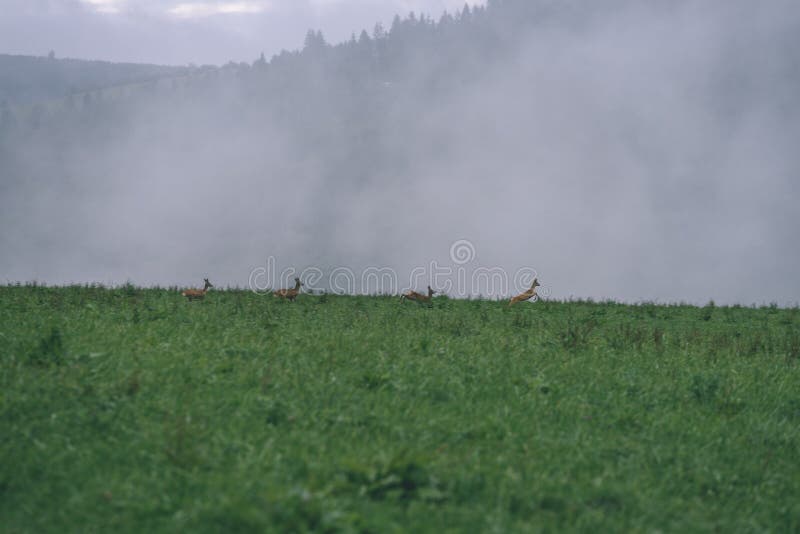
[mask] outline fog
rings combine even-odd
[[[180,79],[163,95],[151,87],[107,98],[119,107],[95,120],[91,106],[78,106],[60,123],[5,137],[0,152],[0,281],[162,285],[199,285],[206,276],[218,287],[247,286],[258,268],[291,268],[350,269],[357,275],[370,266],[394,269],[401,287],[424,288],[430,278],[409,279],[413,269],[434,263],[454,269],[500,268],[512,277],[520,268],[534,270],[550,298],[585,298],[639,301],[795,305],[800,299],[798,180],[800,176],[800,8],[795,2],[703,1],[662,2],[542,3],[541,17],[502,54],[483,62],[466,51],[456,69],[421,52],[390,75],[346,87],[308,66],[302,86],[259,94],[256,73],[218,72],[197,85]],[[476,255],[463,265],[451,259],[451,244],[468,239]],[[518,289],[512,284],[501,291],[446,288],[451,296],[504,296]]]

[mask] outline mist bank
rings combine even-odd
[[[6,118],[0,132],[0,279],[62,283],[83,282],[193,285],[208,277],[218,286],[247,286],[254,271],[274,261],[274,270],[318,268],[325,273],[344,267],[357,274],[376,267],[391,269],[402,285],[428,285],[413,273],[435,264],[457,270],[501,269],[511,278],[522,269],[536,274],[553,299],[575,297],[636,301],[796,304],[800,298],[797,194],[800,159],[794,146],[800,135],[800,53],[795,45],[800,25],[800,9],[789,2],[678,2],[656,7],[617,1],[593,4],[507,1],[436,23],[417,19],[335,48],[309,37],[302,53],[286,53],[265,64],[230,68],[72,99],[57,109]],[[467,262],[452,256],[452,245],[466,239],[474,251]]]

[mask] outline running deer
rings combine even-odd
[[[510,306],[518,302],[528,300],[534,297],[539,297],[536,292],[536,287],[540,286],[538,279],[534,279],[530,289],[514,297],[510,300],[509,305]]]
[[[273,296],[294,301],[300,292],[300,288],[303,284],[301,282],[299,278],[295,278],[295,287],[291,289],[283,289],[277,290],[273,292]]]
[[[428,302],[431,302],[432,297],[436,292],[428,285],[428,293],[427,295],[411,290],[401,295],[401,302],[405,299],[418,302],[420,304]]]
[[[198,289],[187,289],[180,294],[185,297],[189,300],[200,300],[204,298],[209,288],[214,287],[207,278],[204,278],[204,287],[202,290]]]

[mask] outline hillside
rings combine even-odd
[[[179,74],[186,72],[187,68],[125,63],[114,63],[110,62],[0,54],[0,102],[12,106],[62,98],[72,94],[79,94],[98,89],[148,81]]]

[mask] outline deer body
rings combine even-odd
[[[214,287],[206,277],[203,282],[205,282],[203,290],[197,289],[187,289],[180,294],[185,297],[189,300],[203,300],[209,288]]]
[[[411,290],[401,295],[400,301],[402,301],[405,299],[418,302],[420,304],[430,302],[432,298],[436,291],[432,290],[430,286],[428,286],[428,293],[427,295]]]
[[[536,287],[539,286],[538,279],[534,279],[530,289],[514,297],[510,300],[509,305],[510,306],[518,302],[528,300],[534,297],[538,297],[536,291]]]
[[[283,289],[277,290],[273,292],[273,296],[289,300],[293,302],[300,292],[300,288],[303,284],[301,282],[299,278],[295,278],[295,287],[290,289]]]

